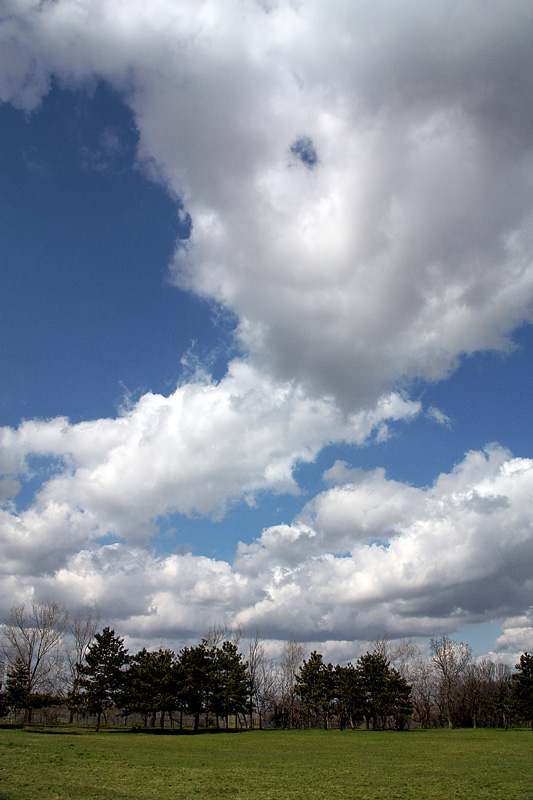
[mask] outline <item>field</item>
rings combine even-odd
[[[92,732],[76,729],[59,732],[16,729],[0,729],[0,800],[148,800],[174,800],[234,798],[238,800],[347,800],[457,798],[496,800],[533,800],[533,733],[529,730],[446,730],[397,732],[337,731],[265,731],[192,735],[157,735],[123,732]]]

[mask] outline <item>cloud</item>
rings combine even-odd
[[[242,611],[238,619],[262,630],[286,628],[300,620],[299,628],[309,637],[319,631],[333,638],[371,638],[384,630],[395,636],[432,635],[471,623],[498,619],[530,605],[533,587],[530,577],[533,546],[530,525],[533,461],[511,458],[502,448],[492,447],[484,453],[471,452],[452,473],[441,475],[430,489],[419,489],[387,479],[383,470],[353,474],[357,481],[327,490],[306,506],[292,525],[269,528],[251,545],[241,545],[234,567],[247,576],[272,574],[267,595],[252,608]]]
[[[451,427],[451,421],[449,417],[441,410],[435,407],[431,406],[427,411],[427,417],[432,420],[436,423],[445,427]]]
[[[223,304],[237,315],[239,339],[257,364],[267,367],[281,380],[293,379],[321,394],[334,395],[351,410],[371,404],[398,381],[443,379],[463,356],[483,348],[509,349],[512,329],[530,318],[533,293],[531,191],[531,97],[533,11],[523,0],[508,3],[503,19],[499,3],[456,7],[440,1],[424,8],[413,0],[347,6],[344,2],[279,2],[267,11],[257,2],[135,2],[62,0],[52,3],[10,0],[2,34],[6,51],[0,95],[26,109],[35,109],[55,74],[61,82],[80,86],[101,76],[118,89],[133,110],[140,135],[138,163],[179,197],[192,218],[192,234],[187,246],[178,246],[170,274],[177,284]]]
[[[105,172],[115,172],[123,166],[122,162],[130,156],[129,148],[121,142],[120,132],[112,127],[106,127],[99,136],[95,146],[82,145],[80,149],[80,155],[82,168],[88,171]]]
[[[96,539],[88,523],[84,532],[77,519],[70,529],[58,526],[54,536],[49,518],[35,514],[35,527],[24,531],[25,546],[17,539],[17,584],[14,588],[8,571],[14,557],[3,542],[8,559],[0,586],[4,601],[25,599],[31,591],[42,597],[54,596],[67,604],[98,603],[104,614],[125,634],[136,638],[185,640],[223,619],[275,640],[290,636],[293,630],[310,642],[368,640],[385,631],[393,637],[437,635],[483,621],[506,620],[498,649],[527,647],[531,637],[533,539],[530,525],[533,482],[533,460],[513,458],[506,451],[493,445],[484,452],[472,452],[450,473],[441,475],[430,488],[420,489],[388,479],[382,470],[352,473],[352,481],[325,491],[306,504],[291,524],[268,527],[251,543],[241,543],[234,563],[180,553],[155,555],[147,544],[104,543]],[[41,562],[47,546],[57,564]],[[46,541],[38,539],[40,530],[48,525]],[[71,551],[65,544],[71,535]]]
[[[299,493],[293,473],[298,464],[312,462],[321,448],[332,440],[363,444],[384,421],[407,419],[419,412],[419,405],[396,396],[382,398],[375,409],[345,417],[331,400],[309,398],[298,385],[276,382],[241,361],[232,362],[224,379],[217,383],[202,373],[177,388],[169,397],[147,393],[115,419],[102,419],[71,425],[66,418],[24,421],[17,429],[0,428],[0,441],[6,493],[15,493],[22,482],[35,475],[31,468],[35,458],[51,459],[54,467],[50,474],[45,470],[42,484],[27,508],[16,510],[6,505],[4,536],[7,569],[18,572],[29,559],[33,568],[52,573],[67,556],[75,553],[82,542],[112,535],[136,545],[157,532],[156,519],[173,512],[191,515],[223,516],[227,504],[243,500],[252,503],[257,492]]]
[[[520,653],[533,651],[533,607],[530,607],[522,614],[505,619],[502,624],[503,634],[497,639],[495,644],[497,652],[510,651],[515,653],[517,662]]]

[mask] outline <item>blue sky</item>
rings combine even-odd
[[[182,371],[180,359],[193,340],[215,346],[217,333],[212,330],[209,305],[168,286],[164,275],[177,238],[187,234],[187,227],[179,222],[176,205],[163,188],[149,181],[134,166],[137,138],[133,117],[115,93],[101,83],[93,92],[52,90],[38,111],[29,116],[7,104],[2,105],[3,248],[11,268],[5,271],[2,316],[5,327],[2,372],[11,378],[1,397],[6,424],[17,424],[21,417],[67,415],[73,421],[115,414],[126,390],[134,393],[144,389],[164,392],[174,387]]]
[[[446,4],[376,3],[374,9],[277,2],[268,11],[257,3],[133,3],[126,13],[115,0],[84,4],[65,0],[49,5],[11,0],[0,30],[5,46],[0,85],[1,388],[3,540],[6,556],[0,579],[0,613],[31,598],[56,599],[71,607],[97,605],[104,618],[135,641],[186,641],[222,620],[279,642],[294,632],[333,658],[355,657],[372,637],[456,636],[504,660],[533,645],[532,435],[530,421],[533,298],[531,128],[527,125],[530,9],[516,1],[503,25],[495,3],[450,14]],[[429,29],[437,45],[431,53],[422,44]]]

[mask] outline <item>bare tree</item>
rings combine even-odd
[[[390,657],[392,646],[390,635],[387,633],[383,634],[375,637],[372,643],[373,646],[371,652],[385,657],[386,659],[390,661]]]
[[[209,648],[213,647],[217,647],[225,641],[229,641],[237,647],[239,647],[241,641],[244,633],[244,627],[242,624],[233,626],[227,622],[217,622],[205,632],[203,640]]]
[[[284,710],[288,717],[288,722],[289,728],[293,727],[296,676],[307,653],[305,645],[293,633],[290,638],[283,647],[280,665],[280,686],[282,703]]]
[[[274,710],[279,681],[274,661],[266,658],[261,663],[259,669],[258,682],[258,686],[256,694],[256,703],[259,719],[259,726],[261,730],[266,713]]]
[[[253,710],[256,709],[259,721],[259,729],[263,729],[263,723],[266,712],[273,710],[275,704],[276,692],[278,685],[278,676],[273,659],[266,659],[265,650],[259,639],[257,631],[254,639],[250,641],[247,663],[247,668],[250,685],[250,727],[253,727]]]
[[[409,681],[412,686],[411,701],[420,725],[424,728],[430,728],[432,713],[436,705],[438,690],[436,683],[436,676],[433,664],[420,654],[418,658],[410,664],[409,677]]]
[[[250,728],[253,728],[253,719],[254,705],[257,706],[257,695],[259,688],[261,666],[265,659],[265,651],[259,640],[259,635],[257,631],[254,638],[249,642],[247,665],[247,670],[249,682],[250,694]],[[260,719],[260,728],[261,726],[261,717]]]
[[[453,728],[453,718],[451,705],[452,701],[452,693],[465,670],[472,660],[472,649],[467,645],[453,641],[446,636],[436,639],[432,638],[430,642],[431,660],[434,667],[440,674],[447,722],[449,728]]]
[[[65,656],[66,668],[65,672],[66,694],[69,700],[70,716],[70,722],[72,722],[75,709],[79,707],[79,667],[84,663],[87,650],[93,639],[98,629],[100,621],[100,612],[90,609],[79,610],[68,619],[67,628],[68,637],[65,649]]]
[[[373,648],[372,652],[384,656],[406,681],[410,679],[411,665],[421,656],[421,650],[419,646],[410,639],[397,640],[395,641],[391,640],[388,634],[373,639]]]
[[[14,668],[17,663],[23,666],[27,674],[27,693],[51,691],[56,689],[63,658],[59,647],[66,633],[68,618],[67,612],[54,602],[45,602],[41,603],[34,601],[31,608],[31,612],[27,612],[24,604],[12,608],[9,623],[3,625],[2,636],[2,648],[10,668]]]
[[[491,682],[491,674],[493,670],[493,662],[485,661],[478,663],[471,662],[465,669],[463,680],[463,714],[470,717],[473,729],[478,727],[481,708],[483,701]]]
[[[509,685],[511,681],[511,670],[507,665],[494,663],[491,659],[483,659],[473,663],[469,664],[465,670],[463,682],[463,713],[474,728],[494,723],[497,716],[497,695],[502,692],[501,684]]]
[[[69,651],[68,658],[69,664],[74,666],[83,663],[89,645],[98,629],[100,621],[100,613],[90,608],[85,610],[80,610],[69,618],[67,629],[72,638],[72,645]]]

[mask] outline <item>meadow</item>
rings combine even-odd
[[[65,728],[38,730],[0,728],[0,800],[158,800],[218,799],[228,797],[238,800],[346,800],[464,798],[470,800],[533,800],[533,733],[529,730],[443,730],[395,732],[349,731],[257,731],[192,735],[131,733],[126,731],[92,731]]]

